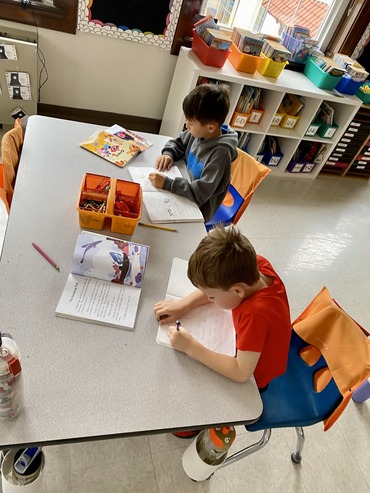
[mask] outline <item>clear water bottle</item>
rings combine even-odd
[[[230,447],[235,439],[236,433],[234,427],[230,426],[220,427],[202,430],[196,440],[196,449],[200,459],[205,463],[212,466],[216,466],[222,464],[226,458]]]
[[[18,415],[21,411],[23,407],[23,389],[22,368],[20,362],[20,352],[18,347],[12,338],[9,334],[0,334],[0,419],[5,420],[10,419]]]

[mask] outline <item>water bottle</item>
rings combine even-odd
[[[20,352],[18,347],[10,335],[11,334],[5,334],[0,332],[0,419],[5,420],[13,418],[21,412],[23,405],[23,390],[22,369],[20,361]]]
[[[214,466],[222,464],[226,458],[230,447],[235,439],[235,431],[234,427],[230,427],[220,427],[203,430],[198,436],[196,442],[196,450],[201,460],[207,464]]]
[[[184,452],[182,460],[182,464],[185,472],[190,478],[196,481],[202,481],[207,479],[223,464],[227,457],[228,451],[234,440],[236,435],[234,427],[229,426],[202,430],[201,432]]]

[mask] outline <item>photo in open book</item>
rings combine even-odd
[[[143,282],[148,255],[149,247],[147,246],[124,240],[98,234],[83,232],[78,236],[73,258],[71,273],[84,276],[113,282],[114,283],[124,284],[128,286],[141,287]]]

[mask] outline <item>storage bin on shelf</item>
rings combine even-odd
[[[262,52],[261,57],[262,59],[257,68],[257,71],[262,75],[271,77],[275,78],[279,77],[279,76],[284,68],[288,63],[287,61],[281,62],[276,62],[270,58],[265,56]]]
[[[230,50],[219,50],[212,47],[208,46],[195,30],[193,30],[192,50],[198,57],[204,65],[212,66],[220,68],[224,65],[229,55]]]
[[[281,120],[279,126],[281,126],[283,128],[291,130],[295,127],[297,123],[300,118],[300,116],[293,116],[285,113]]]
[[[285,115],[285,112],[279,109],[277,113],[274,116],[270,125],[273,126],[280,126],[280,123],[282,119]]]
[[[334,123],[331,125],[320,121],[320,125],[317,131],[317,133],[320,137],[327,138],[329,139],[333,137],[338,128],[338,125]]]
[[[311,123],[306,131],[305,135],[308,136],[314,136],[317,132],[321,125],[321,123],[317,121],[316,121],[311,122]]]
[[[343,94],[354,95],[361,86],[363,83],[363,81],[358,82],[351,79],[352,78],[346,75],[343,75],[340,80],[335,87],[335,90]]]
[[[310,162],[306,162],[300,172],[303,173],[308,173],[312,172],[316,165],[316,163]]]
[[[262,56],[255,56],[244,53],[240,51],[236,45],[233,42],[230,49],[230,52],[228,56],[229,60],[236,70],[244,72],[253,74],[257,69],[262,59]]]
[[[105,221],[106,217],[111,219],[111,224],[110,231],[123,234],[132,234],[137,224],[141,217],[142,209],[142,192],[141,185],[137,183],[113,178],[101,175],[88,173],[83,176],[80,188],[80,192],[77,205],[80,227],[89,229],[100,230],[104,228]]]
[[[298,39],[292,36],[285,32],[282,35],[282,43],[288,50],[292,52],[292,57],[291,55],[290,61],[304,65],[307,61],[308,57],[312,54],[315,49],[314,45],[307,46],[307,41],[303,39]]]
[[[365,104],[370,104],[370,92],[368,93],[367,93],[363,91],[367,89],[365,88],[370,88],[370,83],[366,82],[367,83],[362,83],[362,84],[356,93],[356,96],[360,98],[363,102]]]
[[[304,71],[304,75],[319,88],[329,90],[333,90],[343,76],[333,76],[328,73],[324,71],[310,58],[308,58]]]
[[[288,165],[286,169],[288,171],[292,173],[300,173],[301,171],[307,163],[306,161],[296,161],[292,159]]]
[[[237,112],[235,111],[230,122],[231,127],[241,128],[245,128],[248,122],[251,115],[251,114]]]

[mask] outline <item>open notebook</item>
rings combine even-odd
[[[133,181],[141,184],[143,193],[143,199],[145,208],[152,223],[198,222],[203,222],[204,218],[198,207],[195,203],[184,197],[165,190],[155,188],[148,179],[149,174],[153,172],[159,172],[153,167],[138,167],[130,166],[128,170]],[[182,178],[180,170],[175,165],[169,170],[161,173],[173,179],[177,177]]]
[[[213,302],[196,308],[185,314],[181,319],[181,325],[191,333],[193,337],[206,347],[214,351],[232,356],[235,356],[235,331],[233,325],[231,311],[218,308]],[[175,301],[181,299],[196,289],[194,288],[187,276],[187,261],[174,257],[166,294],[166,299]],[[156,342],[160,345],[172,348],[167,333],[169,325],[161,325],[158,330]]]

